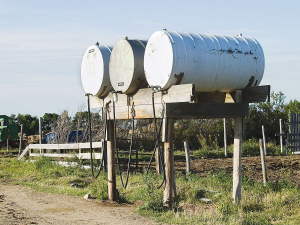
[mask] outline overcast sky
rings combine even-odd
[[[226,35],[236,35],[240,33],[258,40],[264,50],[266,63],[264,76],[261,85],[270,84],[272,92],[282,91],[286,96],[287,103],[290,99],[296,99],[300,101],[300,47],[299,43],[300,31],[300,1],[279,1],[273,0],[255,1],[236,1],[214,0],[204,1],[174,0],[170,1],[142,0],[135,1],[91,0],[80,1],[70,0],[0,0],[0,104],[0,114],[30,114],[34,116],[42,116],[46,113],[60,113],[67,108],[72,116],[85,101],[80,75],[81,60],[86,49],[98,41],[101,45],[112,46],[126,35],[131,39],[142,39],[147,40],[154,32],[165,28],[171,31],[205,34]]]

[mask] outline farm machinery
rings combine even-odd
[[[13,123],[13,122],[12,118],[9,117],[4,115],[0,115],[0,149],[2,148],[6,148],[8,144],[11,148],[15,148],[19,147],[20,142],[18,134],[18,125]],[[27,145],[27,141],[25,140],[22,141],[22,146],[26,146]]]

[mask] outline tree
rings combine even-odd
[[[272,92],[270,96],[270,102],[264,103],[257,103],[250,105],[249,116],[245,118],[245,139],[257,138],[258,139],[262,137],[262,124],[265,128],[265,134],[268,140],[276,140],[275,134],[279,132],[279,119],[283,119],[284,121],[288,121],[288,114],[284,102],[285,96],[281,91],[277,93]]]
[[[294,100],[290,100],[290,101],[285,107],[286,112],[289,113],[289,112],[295,114],[299,114],[300,112],[300,102],[295,99]]]
[[[58,117],[58,114],[54,113],[45,113],[43,117],[42,130],[51,130],[51,126],[53,126],[53,124],[57,121]]]
[[[18,116],[11,114],[10,117],[12,117],[14,123],[15,123],[20,126],[22,123],[23,125],[23,133],[25,133],[28,135],[33,135],[38,134],[39,130],[39,122],[37,117],[35,116],[31,116],[30,114],[26,114],[22,115],[23,114],[18,114]]]

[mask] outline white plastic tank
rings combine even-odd
[[[85,52],[82,60],[81,71],[81,79],[82,83],[85,93],[89,93],[95,96],[102,97],[106,96],[112,89],[109,77],[109,62],[112,48],[105,46],[101,46],[97,43],[98,44],[90,46]]]
[[[144,71],[144,57],[145,47],[148,41],[134,40],[130,40],[126,37],[123,39],[118,41],[113,48],[111,55],[109,66],[109,72],[110,80],[114,90],[125,94],[129,94],[133,93],[139,89],[139,88],[143,88],[148,86],[145,76]]]
[[[248,37],[242,37],[242,35],[232,36],[207,35],[170,32],[164,30],[155,32],[149,39],[145,50],[144,63],[146,79],[150,86],[160,86],[163,90],[168,89],[171,85],[193,83],[195,84],[195,91],[200,92],[228,92],[247,87],[251,87],[259,85],[263,76],[265,64],[264,54],[260,45],[255,39]]]

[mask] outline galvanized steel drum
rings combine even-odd
[[[172,85],[194,83],[196,92],[228,92],[247,87],[251,87],[259,85],[263,76],[265,64],[264,53],[259,43],[254,39],[249,37],[233,36],[206,35],[171,32],[164,30],[155,32],[149,39],[145,50],[144,63],[146,78],[150,86],[160,86],[163,90],[168,88]]]
[[[106,96],[112,89],[109,77],[109,61],[111,53],[111,48],[106,46],[92,45],[85,51],[82,62],[81,69],[81,79],[82,83],[85,93],[89,93],[95,96],[102,97]]]
[[[147,42],[139,40],[128,40],[126,36],[125,39],[118,41],[113,48],[111,55],[109,66],[109,72],[110,80],[114,90],[121,92],[125,94],[130,94],[134,92],[140,88],[143,88],[148,86],[144,73],[144,53]]]

